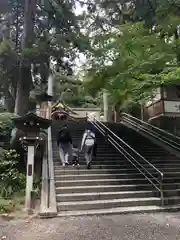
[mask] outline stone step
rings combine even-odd
[[[97,193],[104,192],[121,191],[135,191],[150,190],[155,189],[154,187],[149,184],[137,184],[139,185],[134,184],[128,185],[129,184],[123,185],[117,185],[119,184],[110,185],[106,184],[108,185],[94,185],[72,186],[56,186],[56,194],[67,193],[77,193],[94,192],[99,192]]]
[[[175,212],[180,210],[180,205],[176,205],[168,206],[163,207],[154,205],[150,205],[146,206],[142,206],[124,207],[111,208],[104,209],[102,206],[102,209],[89,210],[73,211],[62,211],[58,213],[57,217],[68,217],[75,216],[73,217],[82,216],[92,216],[97,215],[95,216],[106,215],[117,215],[122,214],[122,215],[126,214],[139,213],[146,213],[163,212]]]
[[[96,162],[92,161],[92,169],[105,169],[106,171],[107,167],[109,170],[110,168],[114,169],[119,169],[127,171],[133,169],[138,169],[132,165],[134,164],[128,163],[130,162],[126,163],[120,161],[118,164],[118,162],[114,163],[115,162],[110,162],[109,164],[102,162]],[[163,172],[164,171],[172,172],[177,171],[175,172],[180,172],[180,165],[172,164],[171,165],[167,164],[157,164],[159,165],[154,164],[152,165],[158,169]],[[54,168],[57,169],[62,168],[62,165],[60,160],[59,160],[55,162],[54,163]],[[85,161],[80,160],[79,162],[80,164],[80,169],[82,169],[86,168]],[[153,167],[152,167],[149,165],[142,165],[143,167],[149,171],[153,172]],[[71,161],[70,160],[70,165],[65,168],[66,169],[72,169]],[[137,165],[138,168],[142,168],[139,166]],[[139,171],[137,170],[136,170],[137,172]]]
[[[121,165],[102,165],[104,164],[100,165],[93,165],[93,162],[92,164],[92,168],[95,169],[113,169],[122,168]],[[57,170],[58,169],[62,169],[62,165],[61,167],[58,163],[58,165],[54,165],[54,169]],[[82,169],[86,169],[87,172],[86,165],[81,165],[80,168]],[[72,169],[72,166],[68,166],[64,169]]]
[[[153,197],[159,197],[159,193],[154,191],[128,191],[126,192],[99,192],[73,193],[66,194],[62,193],[61,194],[57,194],[57,202],[61,202],[66,201],[66,202],[71,201],[79,201],[104,200],[116,199],[125,198],[132,198]]]
[[[92,164],[98,165],[115,165],[119,164],[121,167],[130,168],[130,167],[132,168],[133,166],[131,162],[127,160],[118,160],[120,159],[116,160],[110,160],[109,159],[108,164],[107,163],[107,161],[94,159],[92,160]],[[180,162],[173,163],[167,162],[163,162],[161,161],[160,163],[156,163],[154,164],[151,162],[150,161],[148,165],[148,163],[144,163],[140,162],[144,167],[149,168],[150,168],[150,163],[156,167],[159,168],[167,167],[170,168],[180,168]],[[60,162],[61,162],[59,158],[55,160],[54,159],[54,164],[60,164]],[[81,165],[85,165],[84,159],[80,159],[80,162],[84,163]],[[113,162],[116,162],[116,164],[111,163]]]
[[[117,199],[105,200],[87,201],[66,202],[57,203],[57,207],[58,211],[64,211],[81,210],[85,210],[100,209],[104,208],[104,209],[108,208],[125,207],[140,206],[155,205],[160,206],[160,198],[156,197],[150,197],[148,198],[132,198],[126,199],[128,198],[122,199]]]
[[[97,157],[93,159],[91,171],[86,169],[83,152],[80,155],[80,169],[75,169],[69,166],[64,169],[61,167],[56,140],[57,131],[54,131],[53,139],[54,170],[55,174],[57,201],[58,202],[57,206],[60,211],[59,216],[83,215],[90,214],[115,214],[116,212],[123,213],[141,211],[160,211],[166,209],[156,206],[161,204],[159,191],[147,180],[144,177],[130,162],[109,143],[105,142],[104,138],[101,134],[97,134],[97,142],[98,146],[97,151]],[[165,174],[164,196],[168,197],[165,202],[167,204],[177,204],[180,202],[180,198],[175,197],[180,195],[180,159],[168,153],[154,144],[152,144],[137,133],[133,134],[132,130],[122,131],[124,127],[120,124],[118,124],[118,129],[120,137],[124,138],[125,137],[128,144],[129,144]],[[73,142],[80,144],[86,124],[83,125],[76,122],[71,125],[69,129],[73,137]],[[141,160],[139,160],[147,170],[154,174],[152,176],[157,176],[150,166]],[[135,136],[135,142],[131,140],[132,135]],[[60,130],[60,123],[58,120],[57,125]]]
[[[129,166],[127,165],[132,164],[126,160],[122,158],[118,157],[119,158],[108,161],[104,161],[104,159],[103,158],[99,159],[101,158],[96,159],[92,159],[92,163],[95,165],[101,165],[99,164],[108,165],[117,165],[122,164],[120,165]],[[57,162],[57,164],[61,162],[60,159],[59,155],[58,157],[54,157],[54,161],[55,165]],[[83,155],[82,159],[80,156],[79,161],[82,165],[84,163],[85,165],[85,160]],[[70,159],[69,159],[70,161],[72,160]]]
[[[61,186],[89,186],[93,184],[96,185],[100,185],[119,184],[124,184],[122,185],[129,184],[133,184],[134,182],[138,184],[148,183],[147,182],[147,180],[142,178],[137,178],[139,179],[100,179],[82,180],[67,180],[55,181],[56,186],[60,187]]]
[[[170,191],[175,192],[176,191],[179,195],[178,190],[179,188],[180,190],[180,180],[178,183],[176,180],[173,182],[169,182],[165,181],[164,185],[163,183],[164,191],[169,192]]]
[[[157,149],[147,151],[143,149],[143,151],[136,149],[136,153],[137,152],[142,155],[145,156],[151,156],[155,157],[160,158],[164,156],[166,158],[170,158],[178,160],[179,158],[174,155],[169,154],[166,152],[159,152],[159,150]],[[120,152],[113,147],[114,146],[108,145],[104,143],[103,145],[98,145],[97,148],[97,155],[98,153],[101,154],[106,154],[107,150],[107,145],[109,148],[108,155],[110,154],[114,155],[119,153]],[[54,145],[54,149],[53,151],[58,153],[58,149],[57,145]],[[130,149],[129,151],[131,151]]]
[[[119,153],[115,152],[117,153],[109,152],[107,156],[107,152],[105,152],[98,154],[97,152],[97,159],[103,159],[108,161],[110,158],[110,160],[115,158],[115,159],[119,158],[123,159],[121,158],[125,159],[125,158],[122,154],[118,152]],[[58,156],[59,158],[59,155],[58,150],[57,152],[53,152],[54,156]],[[79,155],[83,157],[84,155],[84,153],[82,153]]]
[[[105,171],[114,169],[113,170],[128,172],[131,171],[138,171],[134,166],[134,169],[132,164],[126,166],[121,164],[112,165],[108,165],[100,164],[94,165],[92,161],[92,168],[91,170],[87,170],[86,167],[86,165],[80,165],[80,167],[78,171],[86,169],[86,172],[89,171],[87,172],[94,170],[103,170]],[[175,164],[174,168],[172,164],[171,166],[173,167],[161,165],[161,168],[159,164],[158,166],[156,166],[159,170],[163,172],[164,171],[174,172],[175,171],[179,172],[180,168],[180,166],[176,166]],[[66,167],[67,168],[62,168],[60,162],[54,164],[54,169],[57,170],[64,170],[62,171],[69,170],[74,170],[72,166],[71,165]],[[153,168],[148,168],[147,166],[144,166],[147,170],[151,171],[152,169]]]
[[[127,165],[131,163],[130,161],[129,161],[121,155],[119,155],[112,157],[112,156],[107,159],[107,157],[103,157],[102,155],[100,156],[98,156],[92,160],[93,164],[98,165],[104,163],[104,165],[111,164],[116,164]],[[159,159],[155,159],[157,158],[150,159],[146,158],[148,162],[156,166],[164,166],[162,165],[169,166],[175,165],[180,167],[180,160],[176,160],[168,159],[170,160]],[[59,155],[53,154],[54,161],[55,163],[60,161],[60,159]],[[143,160],[139,160],[139,162],[145,166],[147,166],[150,164],[145,163]],[[80,155],[80,161],[83,162],[84,160],[84,155]],[[138,158],[137,159],[138,161]]]
[[[106,147],[106,148],[104,147],[98,147],[97,149],[97,153],[101,154],[105,154],[107,152],[107,146],[109,150],[108,153],[109,155],[109,153],[112,154],[119,154],[119,151],[114,148],[114,147],[104,144]],[[53,152],[58,153],[59,150],[57,146],[54,146],[53,148]],[[83,154],[83,151],[82,152]]]
[[[126,159],[122,154],[118,153],[108,153],[108,154],[107,156],[107,152],[106,152],[102,154],[97,154],[96,160],[97,159],[102,159],[108,161],[115,159],[120,159],[118,158],[122,159]],[[59,157],[59,153],[57,152],[53,152],[54,157]],[[80,153],[79,155],[80,157],[84,157],[84,153]]]
[[[57,181],[75,180],[88,180],[97,179],[95,180],[102,179],[117,179],[117,182],[120,179],[125,179],[132,178],[130,179],[144,178],[144,177],[141,173],[137,173],[129,174],[123,173],[125,174],[85,174],[79,175],[81,174],[70,175],[66,175],[56,174],[55,179]]]
[[[61,174],[59,175],[64,175],[68,174],[69,175],[73,174],[74,176],[74,174],[79,175],[83,175],[88,173],[93,174],[104,174],[109,173],[114,174],[119,173],[123,173],[130,172],[135,173],[138,171],[135,169],[127,169],[129,170],[125,169],[87,169],[89,170],[85,169],[85,167],[84,165],[83,167],[84,169],[81,168],[82,166],[80,166],[80,168],[81,169],[74,167],[75,168],[71,167],[65,168],[60,167],[55,169],[55,176],[57,173],[57,175]]]
[[[106,155],[104,154],[99,155],[97,154],[96,158],[94,158],[93,162],[99,162],[99,161],[108,163],[112,162],[116,162],[121,161],[125,163],[128,163],[128,160],[122,155],[118,153],[119,154],[114,155],[114,156],[110,154],[110,155],[106,153]],[[175,164],[180,165],[180,159],[164,159],[163,155],[162,157],[158,159],[159,158],[153,157],[155,158],[149,158],[151,157],[144,158],[148,161],[153,164],[170,164],[168,165]],[[59,154],[57,153],[53,153],[54,161],[58,161],[59,157]],[[136,159],[140,161],[142,163],[146,164],[143,160],[138,157]],[[80,154],[80,159],[84,159],[84,153]]]
[[[156,155],[150,155],[142,154],[142,158],[143,157],[149,161],[155,164],[158,164],[163,162],[166,163],[170,163],[168,162],[175,163],[180,163],[180,159],[176,158],[168,157],[167,158],[163,155],[160,155],[159,157]],[[97,162],[98,160],[101,161],[103,160],[109,162],[109,161],[118,160],[124,160],[126,159],[121,153],[117,152],[110,152],[109,151],[108,156],[106,151],[105,151],[101,153],[97,152],[96,158]],[[58,159],[59,158],[59,154],[58,151],[53,151],[53,156]],[[84,157],[84,153],[80,153],[80,158],[82,158]],[[135,157],[138,161],[139,157],[135,155],[132,156]],[[141,161],[143,161],[142,159]]]
[[[100,155],[97,155],[97,156],[93,158],[93,162],[99,162],[99,161],[107,163],[113,162],[117,162],[122,161],[120,162],[128,163],[128,160],[122,155],[118,154],[113,156],[109,155],[104,156]],[[179,164],[180,166],[180,160],[176,159],[164,159],[164,157],[159,158],[161,159],[153,158],[145,158],[148,162],[156,164]],[[59,159],[59,154],[57,153],[53,153],[54,161],[58,161]],[[146,162],[144,162],[144,160],[137,157],[136,160],[140,161],[140,163],[142,163],[146,164]],[[80,160],[84,160],[84,154],[79,154]]]
[[[144,176],[143,174],[139,172],[134,172],[136,173],[115,173],[117,174],[108,173],[102,174],[104,173],[94,174],[56,174],[55,176],[55,180],[59,181],[64,180],[64,181],[69,180],[83,180],[100,179],[118,179],[116,180],[122,179],[126,179],[131,178],[136,180],[138,178],[144,178]],[[164,179],[167,179],[167,181],[178,180],[180,181],[180,172],[168,172],[164,173]],[[156,172],[151,173],[154,177],[158,177],[160,175]]]
[[[159,156],[158,157],[155,153],[154,155],[152,154],[148,154],[145,153],[141,155],[148,160],[149,159],[151,161],[158,161],[171,162],[171,161],[175,162],[179,162],[180,160],[180,159],[173,157],[169,157],[164,154],[163,156],[163,154]]]
[[[149,157],[145,158],[146,160],[153,164],[171,164],[169,163],[174,164],[180,164],[180,159],[174,159],[168,158],[170,159],[164,159],[164,156],[163,156],[160,158],[152,157],[154,158]],[[141,161],[142,163],[142,160]]]
[[[164,183],[166,183],[171,184],[169,183],[179,184],[180,182],[180,176],[178,175],[179,176],[174,175],[176,176],[171,177],[173,176],[165,176],[164,179]]]
[[[85,169],[85,165],[82,170],[80,165],[80,169],[75,167],[73,168],[74,167],[63,168],[59,166],[60,167],[55,169],[55,174],[59,174],[63,175],[67,174],[68,175],[81,175],[89,173],[90,174],[125,174],[130,174],[139,173],[137,169],[134,168],[130,169],[123,168],[115,169],[88,169],[90,170]],[[162,172],[165,174],[174,175],[178,173],[179,175],[180,173],[180,169],[174,168],[175,169],[171,169],[167,168],[168,169],[162,169]]]
[[[92,162],[94,165],[105,164],[103,165],[113,164],[111,165],[116,164],[114,165],[120,164],[126,166],[132,165],[132,163],[126,159],[120,156],[115,157],[111,159],[107,160],[104,158],[97,157],[92,160]],[[152,161],[150,158],[149,163],[149,164],[148,164],[141,160],[138,162],[141,164],[146,167],[147,167],[151,164],[158,167],[165,166],[169,166],[169,167],[173,166],[180,167],[180,161],[172,160],[166,161],[162,160],[164,159],[160,160],[153,159]],[[80,161],[83,162],[84,160],[84,158],[80,158]],[[131,161],[134,162],[135,164],[135,161]],[[58,161],[59,157],[57,160]]]
[[[130,163],[123,162],[125,161],[120,159],[118,161],[114,161],[116,160],[110,162],[98,161],[93,161],[92,159],[92,165],[96,166],[97,165],[114,165],[118,166],[121,165],[122,167],[122,165],[126,166],[124,165],[128,166]],[[85,161],[84,159],[80,159],[79,161],[80,165],[83,165],[81,166],[85,165]],[[54,161],[54,165],[58,164],[56,165],[58,165],[61,163],[60,159],[58,159]]]
[[[112,156],[112,158],[117,156],[121,156],[122,154],[119,152],[114,151],[114,149],[110,150],[112,149],[109,149],[108,156],[109,157],[111,158]],[[101,155],[104,156],[106,155],[107,157],[107,149],[102,151],[97,151],[97,157],[101,157]],[[59,155],[59,151],[57,150],[58,151],[53,151],[53,154],[56,155],[54,156]],[[78,155],[83,156],[84,154],[84,152],[80,152],[80,154]],[[107,158],[106,158],[107,160],[109,159]]]
[[[81,177],[81,174],[79,178],[76,174],[72,180],[70,176],[69,179],[65,175],[59,178],[56,176],[55,175],[56,185],[67,186],[69,186],[71,183],[73,186],[76,185],[80,186],[85,185],[90,185],[93,183],[92,182],[98,185],[105,184],[109,184],[109,183],[113,184],[117,183],[117,184],[121,183],[126,184],[130,184],[134,182],[137,184],[149,182],[150,185],[150,182],[142,175],[134,176],[131,174],[119,176],[119,177],[115,175],[111,175],[111,173],[109,177],[106,174],[102,176],[100,176],[100,174],[96,176],[98,177]],[[166,183],[171,184],[169,183],[179,184],[180,182],[180,175],[178,175],[172,176],[164,176],[164,181],[162,182]],[[161,179],[155,174],[151,175],[158,180]],[[148,176],[152,181],[156,183],[151,176]]]

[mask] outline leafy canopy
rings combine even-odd
[[[93,40],[93,51],[89,58],[88,78],[89,79],[85,84],[91,93],[95,93],[103,88],[108,90],[115,98],[115,104],[125,102],[127,103],[144,100],[156,88],[161,84],[165,84],[171,81],[175,81],[179,79],[180,68],[177,63],[177,47],[179,47],[179,40],[175,41],[171,38],[162,38],[159,32],[157,32],[155,27],[152,31],[144,27],[144,22],[138,22],[133,24],[132,23],[124,24],[114,31],[109,33],[97,35]]]

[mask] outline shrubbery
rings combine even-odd
[[[16,116],[17,115],[7,112],[3,112],[5,113],[0,113],[0,135],[2,135],[6,136],[10,134],[12,129],[13,129],[13,123],[11,119],[11,118]]]
[[[26,181],[25,175],[21,173],[17,170],[16,166],[18,162],[19,156],[16,152],[15,150],[5,150],[1,148],[0,149],[0,195],[5,198],[10,197],[16,192],[18,192],[25,188],[25,179]]]
[[[20,157],[14,149],[10,149],[10,144],[11,132],[14,126],[12,121],[11,118],[17,116],[13,114],[8,112],[0,112],[0,140],[1,144],[0,151],[0,213],[7,212],[12,212],[19,204],[18,199],[16,195],[22,194],[21,195],[21,199],[23,199],[22,196],[24,196],[25,184],[26,179],[25,174],[19,172],[17,165],[20,159]]]
[[[2,146],[6,148],[10,148],[10,144],[11,132],[14,126],[13,127],[13,123],[11,119],[11,118],[16,116],[17,115],[7,112],[2,112],[4,113],[0,113],[0,140],[1,146]]]
[[[21,205],[24,200],[24,197],[26,182],[25,168],[23,167],[24,161],[24,151],[22,147],[18,140],[19,136],[17,135],[14,139],[14,145],[10,144],[11,133],[14,126],[11,118],[17,116],[13,114],[7,112],[1,113],[0,111],[0,140],[1,144],[0,149],[0,214],[4,212],[9,212],[13,211],[18,208],[16,207]],[[39,182],[40,180],[35,178],[34,185],[34,189],[39,189],[40,184]],[[17,149],[11,149],[12,147]]]

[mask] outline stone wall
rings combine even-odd
[[[88,114],[92,114],[97,120],[100,120],[100,115],[101,109],[99,108],[72,108],[73,111],[77,114],[79,114],[75,117],[80,118],[85,118]]]

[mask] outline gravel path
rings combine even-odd
[[[59,218],[43,220],[41,219],[33,219],[29,221],[22,220],[7,222],[0,221],[0,239],[13,240],[136,240],[180,240],[180,214],[162,214],[155,214],[129,215],[89,217],[67,218]]]

